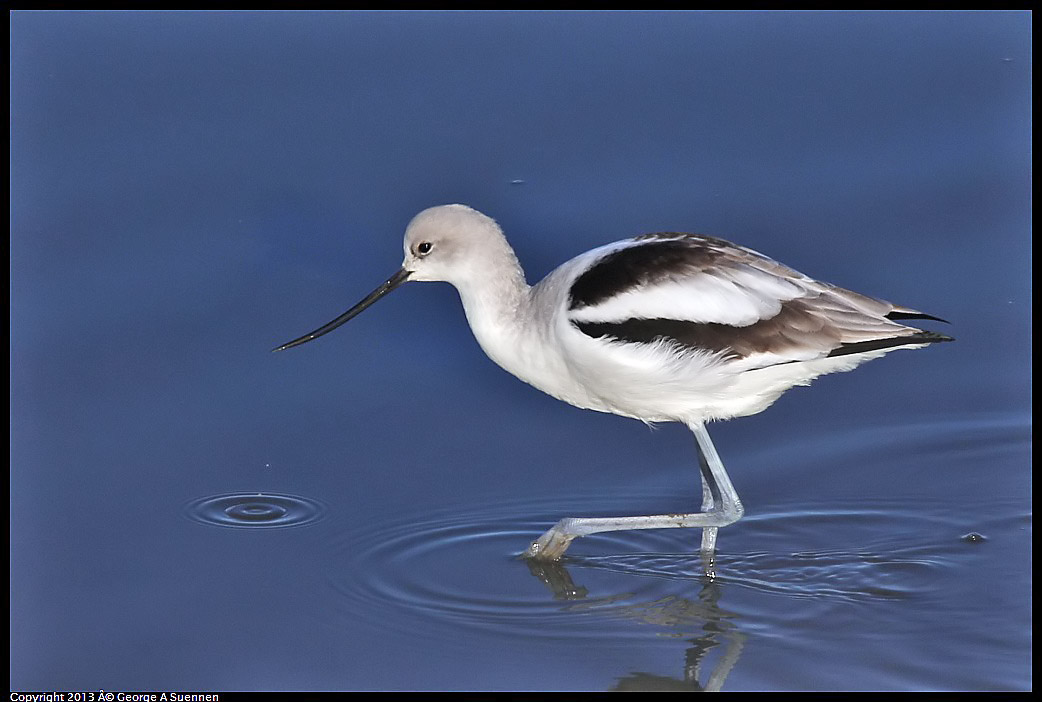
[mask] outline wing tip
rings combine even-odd
[[[918,319],[936,321],[949,324],[951,323],[947,320],[939,317],[913,310],[901,308],[897,308],[884,315],[887,319],[894,321]]]
[[[954,337],[930,331],[921,330],[911,334],[866,341],[846,343],[832,350],[826,357],[832,357],[901,347],[955,341]]]

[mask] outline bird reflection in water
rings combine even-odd
[[[722,592],[720,584],[710,574],[690,582],[699,584],[700,588],[694,600],[674,594],[645,602],[633,602],[632,594],[623,594],[608,598],[600,597],[589,601],[589,608],[601,610],[605,615],[638,621],[676,631],[690,632],[698,628],[698,633],[687,639],[689,645],[685,651],[682,676],[676,678],[641,672],[632,672],[619,678],[610,691],[720,691],[727,677],[739,658],[746,638],[733,623],[736,615],[724,611],[718,604]],[[555,600],[569,603],[568,608],[582,607],[589,594],[585,586],[577,585],[564,562],[540,561],[527,558],[526,563],[531,573],[547,586]],[[574,567],[612,568],[612,563],[621,557],[573,558],[566,562]],[[711,574],[712,564],[703,562],[700,567]],[[709,656],[711,652],[722,647],[720,656]]]

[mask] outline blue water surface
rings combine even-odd
[[[1031,271],[1031,17],[1027,12],[865,13],[15,12],[11,18],[11,690],[1026,690],[1031,688]],[[574,409],[518,381],[487,360],[471,336],[454,290],[445,284],[407,284],[335,334],[278,355],[269,350],[335,317],[399,268],[403,227],[419,209],[462,201],[499,220],[534,283],[563,260],[603,243],[649,231],[698,231],[753,247],[809,275],[946,318],[955,343],[896,353],[789,393],[764,414],[709,427],[748,513],[722,533],[709,576],[693,529],[614,533],[578,540],[559,565],[528,564],[516,555],[560,517],[692,511],[701,498],[690,432]]]

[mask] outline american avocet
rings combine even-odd
[[[899,320],[939,318],[812,279],[750,249],[708,236],[672,232],[648,234],[602,246],[564,263],[535,286],[529,286],[515,254],[494,219],[464,205],[444,205],[419,212],[405,230],[403,267],[359,303],[321,328],[278,347],[276,351],[303,344],[333,330],[406,281],[445,281],[456,287],[475,338],[490,358],[504,369],[546,393],[575,406],[652,422],[683,422],[693,431],[698,445],[703,492],[701,513],[561,520],[527,548],[526,557],[558,560],[575,537],[613,530],[683,527],[703,527],[701,551],[712,556],[718,528],[739,520],[745,511],[704,426],[707,422],[759,413],[787,390],[827,373],[846,371],[897,348],[917,348],[952,337],[900,324]]]

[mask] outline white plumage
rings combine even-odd
[[[407,226],[403,267],[377,290],[332,322],[275,350],[300,345],[338,327],[404,281],[447,281],[458,289],[473,335],[490,358],[518,378],[555,397],[576,406],[652,422],[679,421],[693,428],[703,460],[703,514],[563,520],[529,548],[528,556],[558,559],[575,536],[613,529],[703,526],[703,553],[715,549],[716,528],[739,519],[743,508],[704,429],[705,422],[762,412],[786,390],[827,373],[844,371],[898,348],[916,348],[951,338],[902,324],[897,320],[938,318],[811,279],[755,251],[712,237],[678,233],[648,234],[597,248],[568,261],[530,288],[515,255],[494,220],[464,205],[447,205],[424,210]]]

